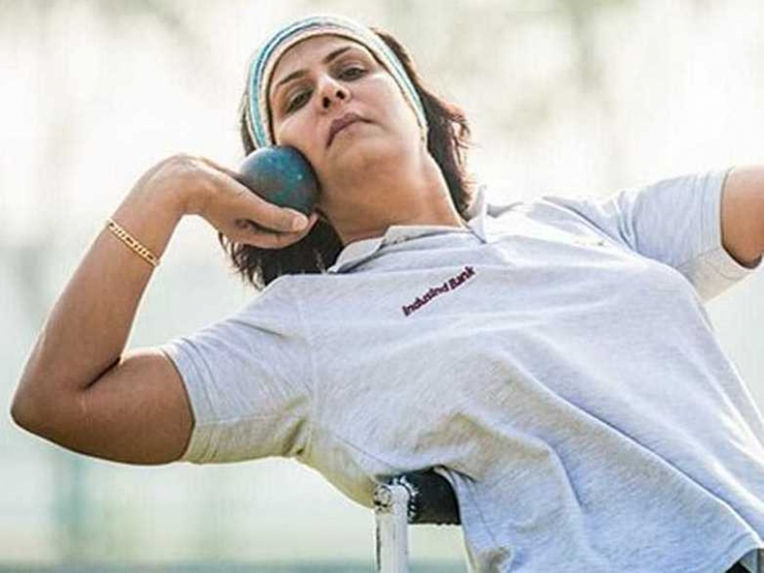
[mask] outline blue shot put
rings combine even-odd
[[[294,209],[308,216],[313,212],[318,197],[319,187],[315,173],[311,165],[301,152],[290,146],[269,146],[254,151],[245,158],[239,168],[239,181],[267,201],[282,207]]]

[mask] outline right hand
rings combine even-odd
[[[157,183],[168,185],[179,195],[184,214],[195,214],[201,216],[233,242],[244,243],[262,248],[276,249],[286,247],[299,241],[308,234],[319,218],[315,210],[307,219],[307,224],[296,231],[291,225],[296,214],[305,220],[305,216],[298,211],[273,204],[261,198],[237,180],[237,173],[203,157],[184,154],[179,154],[166,159],[157,166],[152,178]]]

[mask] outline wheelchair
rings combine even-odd
[[[432,470],[428,469],[400,474],[386,480],[377,486],[374,493],[376,569],[379,573],[409,573],[409,549],[408,524],[461,525],[457,498],[449,481]]]

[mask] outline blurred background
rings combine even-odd
[[[533,198],[545,193],[598,195],[672,176],[733,165],[763,163],[764,105],[764,5],[758,0],[492,0],[450,1],[172,0],[0,0],[0,324],[0,484],[0,570],[15,571],[34,566],[76,571],[122,566],[159,572],[181,563],[194,570],[221,570],[238,562],[260,571],[311,570],[371,571],[374,551],[373,512],[345,498],[317,473],[290,460],[271,458],[236,464],[141,467],[86,458],[34,437],[11,423],[9,403],[25,362],[47,314],[95,236],[143,172],[172,153],[191,152],[234,167],[243,159],[236,116],[249,58],[266,31],[290,18],[318,11],[341,13],[393,32],[410,49],[424,78],[441,94],[462,105],[471,121],[475,143],[470,166],[489,187],[490,202]],[[256,294],[230,271],[212,227],[199,217],[186,217],[178,227],[142,301],[128,347],[151,346],[194,331],[240,308]],[[760,409],[764,409],[764,278],[759,271],[706,304],[722,345],[740,371]],[[414,561],[444,560],[438,571],[467,571],[460,528],[417,526],[410,530]]]

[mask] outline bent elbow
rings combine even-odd
[[[46,399],[28,389],[33,385],[28,385],[26,390],[17,389],[11,404],[10,413],[13,422],[21,428],[33,434],[47,439],[57,417],[55,410],[51,410],[52,404],[57,404],[58,409],[64,401],[49,395]]]
[[[34,429],[36,425],[34,421],[35,417],[35,410],[34,401],[17,391],[11,403],[10,414],[11,418],[16,425],[32,433],[37,433]]]

